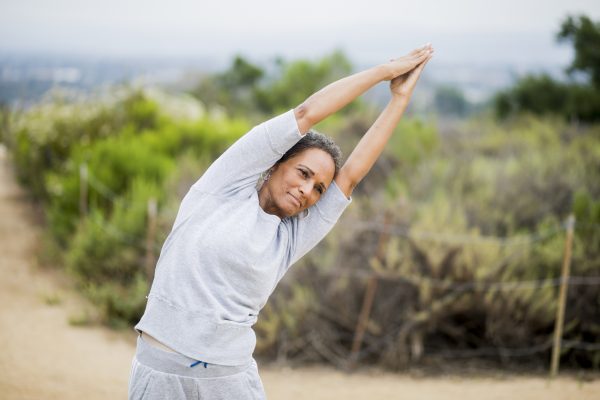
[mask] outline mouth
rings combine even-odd
[[[292,200],[298,209],[299,208],[301,207],[301,202],[294,196],[290,193],[288,193],[290,196]]]

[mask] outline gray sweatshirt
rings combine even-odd
[[[352,199],[346,197],[334,181],[316,204],[309,208],[307,213],[282,219],[275,215],[268,214],[260,207],[256,185],[260,174],[270,168],[282,155],[302,138],[292,109],[256,126],[239,139],[219,157],[193,185],[182,201],[173,227],[162,248],[144,314],[134,329],[143,331],[183,355],[210,363],[225,365],[242,365],[251,361],[257,339],[252,327],[268,298],[289,267],[316,245],[331,229]]]

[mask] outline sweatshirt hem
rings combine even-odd
[[[134,329],[138,331],[144,331],[162,343],[184,356],[214,364],[235,366],[246,364],[252,360],[252,356],[256,343],[256,336],[251,326],[226,320],[220,321],[186,310],[160,297],[153,295],[149,295],[145,313]]]

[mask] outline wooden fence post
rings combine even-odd
[[[349,362],[349,369],[354,369],[356,364],[362,343],[363,337],[367,327],[378,283],[377,275],[373,273],[368,280],[366,289],[354,336]],[[383,260],[385,248],[388,240],[389,235],[390,215],[386,214],[384,222],[384,228],[380,235],[378,243],[378,247],[376,255],[378,259]]]
[[[79,168],[80,182],[80,196],[79,203],[80,215],[82,219],[87,215],[88,211],[88,169],[86,164],[82,163]]]
[[[555,377],[558,372],[561,347],[562,333],[563,328],[566,298],[569,277],[573,234],[575,221],[575,217],[572,213],[568,218],[567,223],[567,232],[564,255],[562,266],[560,288],[554,334],[553,348],[552,355],[551,368],[550,377]]]
[[[151,197],[148,201],[147,214],[148,212],[148,221],[146,241],[146,246],[145,269],[149,284],[151,284],[153,280],[155,267],[154,246],[154,239],[156,235],[157,215],[157,200]]]

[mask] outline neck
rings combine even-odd
[[[268,214],[275,215],[282,219],[286,216],[280,214],[280,210],[276,207],[268,190],[266,185],[263,185],[258,192],[259,206]]]

